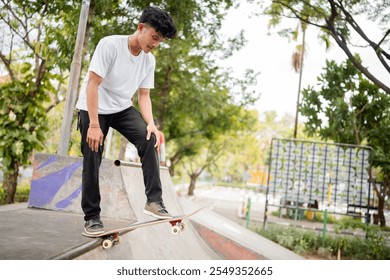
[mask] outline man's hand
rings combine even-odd
[[[149,141],[152,133],[155,134],[156,138],[156,141],[155,148],[158,148],[160,145],[160,139],[159,135],[160,133],[158,129],[157,128],[154,123],[149,123],[147,126],[147,135],[146,139]]]
[[[103,134],[100,128],[101,127],[89,127],[87,134],[87,138],[86,140],[88,144],[92,151],[97,152],[99,151],[100,146],[104,145],[103,144]]]

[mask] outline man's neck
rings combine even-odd
[[[136,31],[135,33],[129,36],[128,39],[128,48],[132,55],[137,56],[139,55],[142,49],[141,48],[139,45],[138,40],[138,35]]]

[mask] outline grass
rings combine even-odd
[[[29,180],[25,180],[27,181],[22,181],[17,187],[15,196],[14,201],[16,203],[27,202],[29,198],[30,188],[30,184]],[[5,205],[6,203],[6,193],[4,189],[3,188],[2,184],[0,184],[0,205]]]

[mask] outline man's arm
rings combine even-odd
[[[89,73],[89,77],[86,91],[87,99],[87,106],[90,122],[87,134],[87,142],[89,146],[93,151],[98,152],[99,146],[103,145],[103,134],[100,127],[98,116],[98,88],[103,79],[102,77],[91,71]]]
[[[142,114],[143,118],[147,124],[147,140],[149,140],[152,132],[153,133],[154,133],[156,137],[156,143],[155,147],[157,147],[160,145],[160,141],[158,135],[158,130],[154,123],[152,109],[152,105],[150,97],[150,89],[142,88],[141,87],[138,91],[138,102],[141,114]]]

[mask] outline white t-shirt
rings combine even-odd
[[[98,87],[98,114],[111,114],[119,112],[132,106],[132,97],[139,88],[154,88],[155,57],[150,53],[141,52],[138,56],[132,55],[128,48],[128,36],[124,35],[115,35],[102,38],[98,44],[91,60],[88,72],[84,79],[76,106],[77,109],[87,111],[86,89],[88,84],[89,72],[92,71],[104,79]]]

